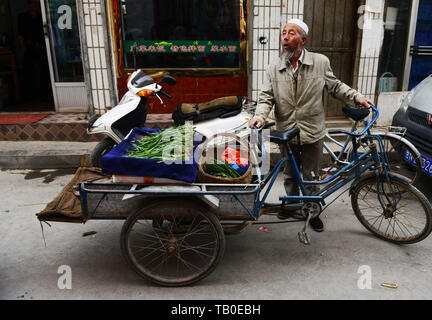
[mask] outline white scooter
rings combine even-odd
[[[100,167],[101,163],[101,157],[112,149],[116,145],[121,142],[134,127],[140,126],[144,126],[146,119],[148,106],[147,105],[147,97],[156,96],[163,103],[160,94],[172,99],[172,96],[165,92],[160,84],[165,83],[171,85],[176,85],[176,80],[172,76],[166,75],[162,77],[158,83],[154,83],[155,80],[139,69],[130,75],[127,82],[128,91],[123,97],[118,105],[101,116],[95,115],[89,119],[87,131],[88,134],[103,134],[107,136],[100,142],[96,146],[91,153],[90,160],[92,166]]]
[[[173,97],[165,92],[160,83],[165,83],[169,85],[175,85],[177,80],[173,77],[168,75],[163,76],[157,84],[153,79],[141,70],[137,70],[130,75],[127,82],[128,91],[123,97],[118,105],[101,116],[95,115],[89,119],[87,131],[88,134],[104,134],[106,137],[96,145],[91,153],[90,158],[91,165],[97,167],[101,167],[101,158],[124,139],[134,127],[144,127],[147,114],[147,99],[151,97],[158,97],[162,104],[161,94],[171,99]],[[252,114],[247,110],[250,105],[243,100],[243,110],[237,115],[222,119],[218,118],[208,120],[194,124],[196,131],[208,138],[218,132],[234,132],[242,137],[244,135],[248,135],[250,131],[247,124]]]

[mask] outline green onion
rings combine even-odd
[[[172,127],[162,130],[158,133],[147,136],[139,140],[135,143],[131,143],[133,148],[129,148],[125,157],[152,159],[157,159],[165,161],[168,160],[186,160],[190,156],[193,145],[193,138],[194,128],[189,125],[183,125],[176,127]],[[173,151],[178,154],[172,155]],[[170,154],[166,155],[168,150]],[[180,150],[182,152],[175,152]]]
[[[204,172],[205,172],[210,175],[219,177],[224,178],[236,178],[241,177],[241,175],[238,171],[231,167],[228,163],[224,162],[216,161],[216,162],[212,164],[206,163],[204,166]]]

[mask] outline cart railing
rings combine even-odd
[[[249,217],[255,221],[257,217],[254,213],[253,206],[260,190],[260,184],[214,184],[210,183],[176,184],[153,184],[112,183],[84,182],[80,182],[80,196],[83,216],[89,219],[97,218],[96,212],[105,210],[102,208],[103,202],[108,200],[108,196],[117,195],[118,200],[127,200],[138,196],[145,197],[171,197],[175,196],[182,197],[199,197],[212,207],[216,208],[225,207],[219,202],[220,198],[225,199],[234,199],[236,202],[230,204],[235,212],[244,209]],[[107,214],[99,218],[109,219],[113,216]],[[127,216],[123,215],[124,219]]]

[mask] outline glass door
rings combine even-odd
[[[88,108],[87,94],[84,76],[79,29],[76,0],[41,0],[41,5],[44,23],[44,31],[50,69],[53,92],[56,111],[61,112],[86,112]]]
[[[419,4],[416,29],[414,44],[410,49],[410,53],[412,56],[412,60],[409,85],[409,90],[411,89],[432,73],[432,32],[431,34],[432,26],[432,2],[429,0],[420,0]]]

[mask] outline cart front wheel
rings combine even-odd
[[[130,215],[123,226],[121,234],[121,245],[122,251],[127,261],[140,276],[154,283],[165,286],[182,286],[189,285],[203,279],[213,271],[223,256],[225,245],[225,240],[223,230],[219,221],[213,213],[202,205],[195,202],[176,199],[166,199],[155,201]]]
[[[432,232],[432,208],[426,197],[416,188],[402,179],[393,175],[389,181],[385,176],[372,176],[366,177],[360,181],[353,191],[351,200],[353,209],[356,216],[365,228],[380,238],[396,243],[403,244],[408,244],[418,242],[426,238]]]

